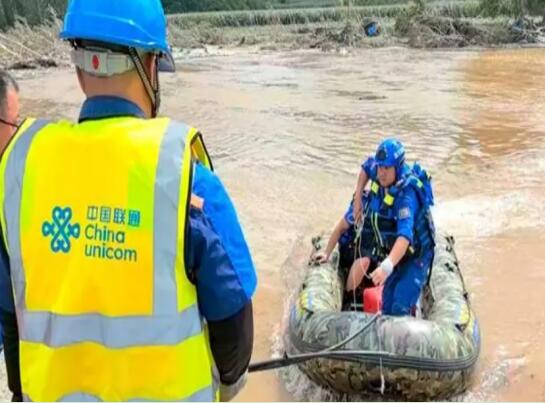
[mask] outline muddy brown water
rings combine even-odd
[[[313,52],[268,53],[234,52],[205,57],[187,56],[181,59],[179,73],[163,77],[163,113],[187,122],[202,130],[216,167],[237,206],[258,272],[259,286],[255,301],[256,340],[253,360],[266,359],[281,352],[281,337],[286,299],[295,288],[309,251],[311,235],[331,228],[344,211],[354,187],[359,165],[385,135],[395,135],[405,143],[410,161],[417,159],[433,173],[437,203],[434,213],[438,226],[456,236],[456,248],[482,329],[483,344],[474,387],[462,400],[545,400],[545,390],[545,186],[545,49],[442,51],[424,51],[395,48],[332,54]],[[20,73],[24,111],[29,115],[76,118],[82,99],[72,70],[57,70],[49,72]],[[244,401],[296,400],[345,398],[328,394],[294,371],[290,372],[253,374],[238,399]]]

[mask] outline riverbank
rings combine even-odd
[[[533,46],[545,46],[545,25],[541,17],[530,17],[514,19],[506,15],[486,18],[477,1],[433,2],[426,6],[410,4],[356,7],[335,7],[285,10],[266,10],[177,14],[169,16],[169,37],[176,54],[192,52],[209,53],[209,49],[218,48],[229,50],[246,48],[261,51],[316,49],[326,52],[345,52],[355,48],[381,48],[385,47],[438,48]],[[48,23],[32,28],[22,20],[5,33],[0,33],[0,67],[4,69],[30,69],[65,66],[69,65],[69,46],[57,39],[62,22],[53,14]],[[371,23],[377,24],[378,35],[369,37],[363,27]]]

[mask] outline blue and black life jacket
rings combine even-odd
[[[409,248],[409,254],[415,256],[421,256],[428,251],[433,250],[435,243],[435,229],[430,208],[434,203],[431,178],[419,164],[415,163],[412,167],[406,167],[405,172],[399,181],[394,185],[387,189],[381,187],[376,179],[372,177],[370,196],[364,210],[365,216],[363,232],[371,232],[373,241],[373,255],[378,259],[383,259],[388,256],[397,238],[397,228],[398,212],[395,205],[396,199],[402,196],[405,189],[412,187],[417,195],[419,204],[415,219],[413,243]]]

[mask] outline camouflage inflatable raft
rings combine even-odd
[[[461,393],[469,387],[472,373],[478,357],[480,348],[480,330],[470,304],[454,249],[454,238],[442,236],[437,241],[436,254],[429,284],[424,290],[421,301],[422,320],[412,317],[392,317],[360,312],[341,311],[344,281],[337,271],[338,253],[331,258],[333,262],[309,268],[291,313],[288,332],[287,349],[290,355],[327,351],[331,353],[328,357],[310,360],[298,365],[315,382],[343,393],[382,393],[393,397],[415,400],[442,399]],[[325,247],[325,239],[316,239],[313,248],[318,249]]]

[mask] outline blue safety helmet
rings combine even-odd
[[[175,65],[167,39],[167,20],[160,0],[70,0],[64,20],[64,25],[59,38],[66,40],[91,40],[144,50],[159,55],[158,66],[159,71],[170,72],[175,72]]]
[[[405,151],[404,147],[402,143],[395,139],[385,139],[379,146],[376,153],[375,160],[379,167],[396,167],[397,173],[402,168],[405,162]]]

